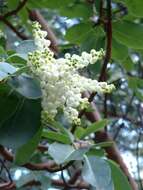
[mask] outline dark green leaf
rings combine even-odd
[[[82,23],[75,25],[68,29],[65,36],[66,40],[70,41],[68,42],[74,43],[79,45],[81,43],[86,39],[87,35],[93,31],[95,30],[93,29],[91,23],[87,22],[89,23]]]
[[[19,165],[23,165],[24,163],[28,162],[31,156],[35,150],[36,149],[41,137],[42,129],[41,127],[36,133],[27,143],[23,145],[17,150],[15,158],[15,163]]]
[[[103,120],[102,120],[92,124],[86,128],[83,134],[81,134],[80,138],[82,139],[91,134],[92,133],[94,133],[100,130],[104,127],[109,123],[109,120],[105,119]]]
[[[3,57],[7,56],[6,55],[6,52],[2,46],[0,46],[0,58]]]
[[[128,47],[136,49],[143,49],[143,26],[140,24],[136,24],[131,22],[125,21],[120,21],[122,22],[117,22],[113,24],[113,35],[116,40]]]
[[[1,109],[0,110],[0,123],[1,123],[7,119],[13,114],[14,114],[15,111],[19,101],[18,97],[13,93],[12,93],[11,89],[8,85],[4,84],[0,84],[0,108],[3,108]]]
[[[74,137],[70,131],[65,128],[62,124],[56,121],[49,121],[49,123],[48,124],[59,130],[59,132],[63,133],[63,135],[65,135],[70,139],[68,140],[72,143],[74,141]]]
[[[121,63],[126,70],[126,71],[130,71],[134,69],[134,64],[130,57],[128,55],[127,59],[126,59],[122,62]]]
[[[21,57],[18,56],[18,54],[15,54],[15,53],[11,55],[5,60],[9,63],[12,63],[14,65],[19,66],[23,65],[22,66],[26,64],[26,60]]]
[[[92,6],[89,5],[91,4],[87,4],[87,5],[84,3],[80,4],[75,4],[71,6],[67,6],[60,8],[60,15],[65,16],[71,18],[81,18],[79,17],[86,19],[88,19],[91,15],[92,17]]]
[[[22,100],[20,101],[14,114],[4,122],[0,125],[0,144],[4,145],[4,146],[16,149],[27,143],[30,139],[32,139],[39,129],[41,124],[40,119],[41,121],[41,104],[39,100],[31,100],[25,99],[27,100]]]
[[[125,46],[119,43],[119,42],[114,39],[112,41],[112,58],[118,61],[122,61],[121,62],[127,58],[128,54],[128,48]]]
[[[128,11],[134,15],[135,16],[139,17],[143,17],[143,9],[142,11],[143,5],[143,1],[141,0],[125,0],[126,5],[127,3]]]
[[[92,49],[96,49],[98,50],[102,48],[104,48],[104,42],[103,37],[104,39],[104,33],[102,28],[101,27],[98,27],[94,28],[94,30],[92,30],[85,35],[87,36],[85,36],[83,41],[82,42],[81,47],[81,51],[88,51],[88,52]]]
[[[70,0],[57,0],[59,1],[55,0],[47,0],[49,1],[45,0],[37,1],[33,0],[29,0],[28,3],[27,2],[29,8],[42,8],[42,7],[44,8],[48,7],[46,8],[54,9],[58,9],[72,3],[73,0],[68,1]]]
[[[44,130],[42,134],[42,137],[46,138],[47,140],[50,139],[54,141],[60,142],[66,144],[71,144],[71,141],[67,135],[59,133],[60,132],[48,131]]]

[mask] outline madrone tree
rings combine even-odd
[[[142,10],[143,4],[142,0],[112,0],[43,0],[39,1],[33,0],[0,0],[0,106],[0,189],[5,190],[19,189],[17,190],[38,189],[42,190],[53,189],[76,190],[80,189],[109,190],[131,190],[143,189],[141,173],[142,153],[142,126],[143,122],[142,113],[142,98],[143,77],[142,68],[143,31],[142,20],[143,14]],[[129,152],[136,161],[135,176],[131,175],[127,167],[129,160],[124,160],[118,148],[124,153]]]

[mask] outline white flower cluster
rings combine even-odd
[[[35,42],[37,46],[37,50],[31,53],[29,53],[28,64],[35,75],[38,76],[40,81],[43,95],[42,100],[42,106],[43,110],[42,114],[42,118],[45,122],[49,119],[53,119],[57,114],[58,110],[62,110],[65,116],[71,123],[73,122],[77,123],[80,122],[78,115],[79,110],[85,108],[88,104],[88,98],[82,98],[81,93],[85,91],[104,93],[105,92],[110,92],[114,87],[113,85],[109,85],[105,82],[99,82],[95,80],[90,79],[80,75],[78,70],[85,67],[90,64],[94,64],[97,60],[101,59],[104,53],[103,50],[99,51],[91,50],[90,53],[84,52],[80,55],[75,55],[65,54],[64,58],[55,59],[53,52],[49,49],[50,41],[45,39],[47,34],[45,31],[41,31],[40,27],[38,23],[34,23],[33,31]]]

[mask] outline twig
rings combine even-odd
[[[81,170],[79,168],[70,179],[68,182],[70,184],[74,184],[77,180],[78,178],[81,174]]]
[[[67,189],[71,187],[70,186],[67,182],[64,176],[64,173],[62,169],[61,172],[61,177],[64,183],[64,189],[62,190],[69,190]],[[62,166],[61,165],[61,167],[62,167]]]
[[[107,22],[105,23],[106,27],[106,37],[107,41],[106,52],[105,58],[103,64],[103,68],[102,66],[101,72],[99,77],[99,81],[105,81],[106,79],[106,71],[108,62],[110,61],[112,49],[112,13],[111,0],[107,0]],[[89,98],[89,102],[92,102],[96,93],[92,93]]]
[[[102,69],[101,68],[101,73],[99,77],[99,81],[105,81],[106,79],[106,71],[108,62],[110,61],[112,48],[112,13],[111,0],[107,0],[107,19],[106,30],[107,44],[106,49],[106,53]]]
[[[16,8],[16,9],[13,10],[9,12],[2,16],[5,18],[6,18],[10,16],[16,15],[26,4],[28,0],[24,0],[20,2]]]

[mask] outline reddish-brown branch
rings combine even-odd
[[[77,180],[78,178],[81,174],[81,170],[79,168],[77,171],[76,170],[74,174],[68,182],[70,184],[74,184]]]
[[[13,160],[13,156],[7,149],[0,145],[0,155],[1,155],[8,161],[12,162]]]
[[[16,189],[16,184],[14,182],[10,183],[12,182],[8,182],[0,184],[0,190],[12,190]],[[73,188],[84,189],[89,189],[89,185],[87,183],[80,181],[76,184],[71,186],[72,190]],[[61,187],[65,187],[65,185],[63,181],[64,180],[51,180],[51,184],[54,186],[63,188]],[[23,187],[38,186],[42,184],[38,181],[33,180],[23,185]]]
[[[60,171],[65,169],[72,165],[73,162],[72,161],[68,163],[65,166],[61,167],[60,167],[54,162],[49,161],[45,163],[35,163],[37,164],[31,163],[27,163],[21,166],[28,168],[26,169],[35,170],[44,170],[52,173]],[[2,146],[0,146],[0,155],[1,155],[8,161],[12,162],[14,160],[14,156],[6,149]]]

